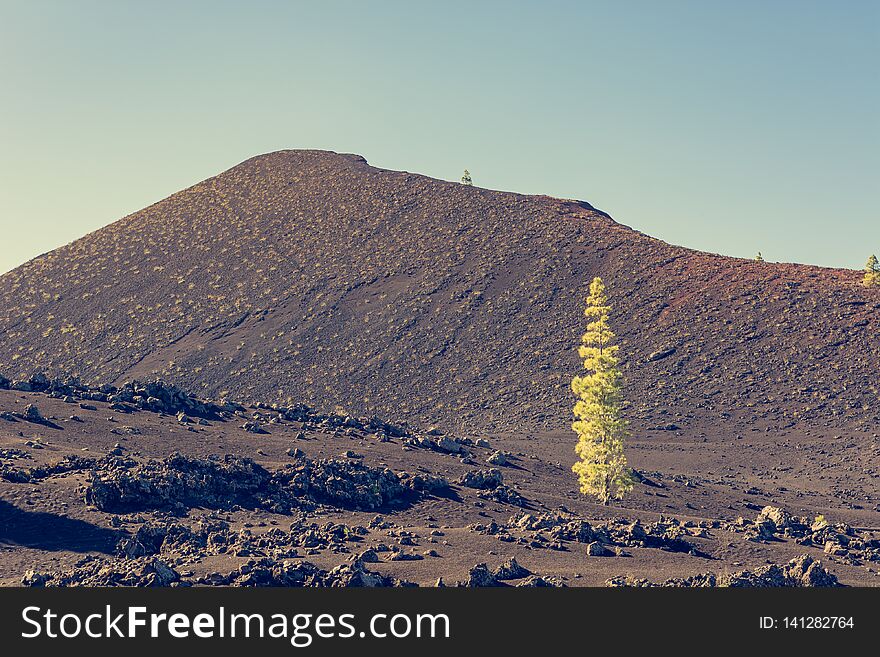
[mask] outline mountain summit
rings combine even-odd
[[[360,156],[293,150],[258,156],[0,276],[0,374],[24,379],[37,371],[102,383],[162,377],[206,397],[287,402],[453,428],[499,430],[566,427],[571,417],[570,379],[581,367],[575,350],[583,328],[582,301],[594,275],[605,279],[613,308],[611,322],[620,339],[630,418],[637,429],[710,431],[722,426],[785,427],[806,420],[810,425],[867,427],[880,420],[875,366],[880,360],[880,293],[860,286],[858,272],[727,258],[670,245],[619,224],[585,202],[500,192],[372,167]]]

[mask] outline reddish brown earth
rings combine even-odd
[[[487,190],[368,166],[361,157],[314,151],[283,151],[251,159],[0,277],[0,373],[20,379],[42,370],[51,376],[75,374],[96,385],[158,375],[205,397],[305,403],[318,408],[368,414],[461,430],[563,429],[570,415],[569,380],[579,366],[574,348],[582,330],[581,306],[591,277],[601,274],[609,286],[632,404],[628,414],[639,433],[674,424],[691,434],[708,425],[728,436],[741,426],[868,428],[880,422],[877,382],[870,364],[880,362],[880,291],[862,288],[858,272],[797,265],[761,263],[707,254],[665,244],[615,222],[586,203]],[[675,353],[653,362],[649,355],[673,348]]]
[[[382,542],[420,555],[432,548],[440,556],[392,562],[384,552],[370,569],[422,584],[461,581],[479,561],[495,567],[511,555],[533,572],[573,585],[601,585],[610,577],[628,575],[655,580],[757,568],[808,552],[847,584],[876,584],[872,548],[825,554],[822,545],[801,545],[789,536],[758,543],[730,523],[773,504],[800,516],[850,524],[860,544],[872,545],[880,528],[880,488],[877,483],[878,389],[874,371],[880,358],[880,292],[860,287],[858,272],[739,260],[671,246],[621,225],[583,202],[490,191],[369,167],[361,157],[310,151],[284,151],[255,158],[0,277],[0,372],[11,379],[76,374],[91,385],[162,376],[205,398],[310,405],[318,409],[409,423],[416,438],[433,425],[454,437],[489,440],[491,448],[468,446],[472,462],[395,439],[382,443],[367,431],[335,432],[291,422],[272,423],[264,435],[245,432],[241,416],[182,426],[174,416],[145,411],[121,414],[100,401],[90,410],[38,393],[0,389],[0,410],[19,414],[0,422],[0,449],[19,449],[26,457],[0,459],[0,467],[30,468],[74,454],[102,457],[117,443],[138,463],[177,450],[196,456],[233,453],[253,458],[272,472],[291,462],[286,450],[298,447],[310,457],[338,456],[352,449],[369,465],[439,475],[453,482],[467,472],[490,467],[483,462],[497,449],[512,455],[503,480],[528,501],[529,509],[481,498],[476,490],[455,484],[451,497],[426,497],[404,508],[379,511],[393,526],[370,530],[345,550],[323,549],[299,555],[326,569]],[[606,509],[575,491],[568,382],[579,366],[574,348],[581,330],[583,296],[594,274],[608,283],[622,352],[633,437],[627,448],[631,463],[655,484],[640,483],[628,500]],[[90,473],[82,469],[23,484],[0,479],[0,583],[16,584],[27,570],[54,571],[69,567],[85,554],[109,556],[119,538],[164,515],[103,513],[84,501]],[[588,557],[582,543],[566,543],[561,550],[533,546],[534,534],[511,529],[512,543],[467,527],[525,513],[557,513],[560,506],[596,526],[613,517],[652,523],[662,515],[677,519],[696,554],[624,546],[627,556]],[[192,508],[175,523],[217,517],[257,533],[291,524],[292,516],[265,511]],[[251,557],[203,555],[177,567],[190,582],[210,572],[228,573]],[[330,507],[309,511],[308,520],[368,526],[375,513]],[[30,402],[55,426],[22,419]]]

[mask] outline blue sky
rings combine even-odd
[[[374,165],[456,180],[466,166],[479,186],[587,200],[625,224],[677,244],[746,258],[761,250],[766,259],[860,268],[871,252],[880,252],[880,224],[877,213],[880,166],[880,2],[742,1],[732,2],[441,2],[161,2],[61,2],[0,0],[0,271],[4,271],[254,155],[284,148],[318,148],[362,154]]]

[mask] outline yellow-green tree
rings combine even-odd
[[[460,182],[464,185],[471,186],[473,185],[473,183],[471,175],[467,169],[465,169],[463,175]]]
[[[628,423],[621,417],[622,393],[622,375],[618,367],[618,346],[612,344],[615,337],[609,326],[609,307],[602,278],[596,277],[591,283],[585,311],[587,326],[579,348],[579,355],[583,360],[586,374],[572,378],[571,387],[578,399],[574,407],[575,420],[571,426],[578,436],[575,452],[580,459],[571,469],[578,475],[581,493],[595,496],[605,505],[612,499],[620,499],[633,488],[633,479],[624,454],[624,441],[628,434]]]
[[[863,283],[866,286],[880,286],[880,265],[878,265],[878,260],[876,255],[871,255],[868,260],[865,266],[865,273]]]

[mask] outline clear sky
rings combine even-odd
[[[362,154],[374,165],[457,180],[466,166],[479,186],[587,200],[626,224],[676,244],[748,258],[760,250],[767,259],[861,268],[870,252],[880,252],[880,75],[880,3],[873,0],[552,2],[408,1],[211,2],[0,0],[0,271],[4,271],[257,154],[287,148],[317,148]]]

